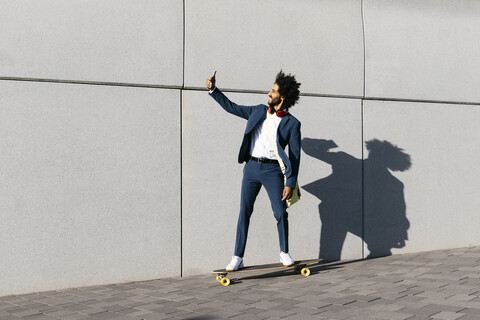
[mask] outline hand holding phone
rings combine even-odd
[[[216,71],[215,71],[213,76],[209,77],[206,81],[206,86],[208,90],[213,90],[211,89],[215,88],[215,84],[216,80],[215,77],[216,75]]]

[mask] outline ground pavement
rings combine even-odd
[[[220,286],[213,275],[165,279],[103,286],[99,286],[4,297],[0,297],[0,319],[26,319],[31,320],[118,319],[122,320],[143,319],[250,319],[440,319],[448,320],[459,319],[480,319],[480,247],[458,249],[399,255],[369,260],[350,261],[320,265],[312,268],[312,273],[309,278],[287,271],[266,274],[231,274],[231,279],[238,275],[243,277],[227,287]]]

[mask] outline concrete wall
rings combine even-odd
[[[296,258],[348,259],[480,244],[477,228],[479,176],[475,160],[480,154],[476,125],[479,121],[480,20],[480,3],[474,0],[369,0],[235,1],[215,0],[69,1],[26,1],[0,0],[0,75],[0,178],[3,183],[0,195],[0,279],[0,295],[136,280],[207,273],[228,263],[233,251],[242,169],[236,160],[245,122],[226,113],[203,90],[205,79],[216,70],[218,85],[234,101],[245,105],[263,103],[280,67],[297,75],[303,96],[291,112],[302,122],[303,148],[299,180],[303,193],[302,200],[290,209],[291,253]],[[255,207],[245,258],[246,264],[267,263],[279,259],[275,223],[265,191],[261,191]]]
[[[361,1],[355,0],[333,1],[329,0],[279,1],[271,0],[263,1],[247,0],[240,3],[233,1],[213,0],[205,1],[187,0],[185,10],[186,17],[185,78],[185,86],[204,88],[205,76],[217,70],[223,88],[247,90],[269,90],[276,74],[281,67],[287,70],[295,70],[295,74],[301,79],[303,93],[334,95],[362,96],[363,88],[363,55]]]
[[[410,0],[364,0],[365,43],[366,53],[365,76],[366,97],[390,98],[404,100],[418,100],[480,103],[480,94],[477,85],[480,81],[479,65],[480,61],[480,31],[480,2],[473,0],[424,0],[420,1]]]
[[[54,289],[60,287],[85,285],[180,275],[180,117],[179,113],[180,96],[178,91],[165,89],[130,88],[12,81],[0,81],[1,106],[0,127],[1,142],[0,171],[2,185],[0,206],[3,222],[0,226],[0,276],[3,280],[0,289],[3,294]]]
[[[13,1],[1,0],[0,5],[0,78],[0,145],[2,151],[0,155],[0,213],[2,222],[0,226],[0,295],[181,275],[181,90],[183,79],[183,3],[178,1],[34,1]],[[130,83],[124,87],[118,83]]]
[[[478,245],[480,238],[475,230],[479,225],[478,211],[480,203],[477,196],[480,186],[479,173],[475,160],[480,154],[477,125],[479,118],[480,95],[477,89],[479,81],[480,55],[480,2],[472,0],[453,1],[441,0],[416,1],[412,0],[393,1],[365,0],[364,5],[365,49],[365,90],[363,127],[364,131],[364,142],[378,139],[373,145],[376,152],[372,154],[365,148],[364,177],[365,255],[369,254],[372,248],[376,252],[410,252],[455,247]]]
[[[1,76],[10,77],[49,79],[76,81],[108,82],[173,86],[181,86],[183,79],[183,5],[181,1],[169,0],[105,0],[101,1],[89,0],[83,1],[41,0],[33,2],[26,0],[13,1],[9,0],[1,0],[0,25],[2,29],[0,61],[2,66]]]
[[[471,246],[480,244],[480,236],[477,230],[480,223],[478,212],[480,201],[478,194],[480,186],[480,172],[477,167],[477,158],[480,153],[478,124],[480,120],[480,108],[475,106],[411,102],[366,101],[364,107],[364,116],[365,140],[380,139],[391,143],[403,149],[403,153],[408,154],[411,159],[411,168],[401,171],[405,156],[389,147],[381,146],[382,155],[368,157],[375,164],[366,166],[365,175],[365,195],[367,206],[365,212],[365,220],[373,222],[366,226],[365,238],[371,237],[373,242],[378,241],[367,232],[380,234],[379,230],[389,230],[392,235],[401,232],[403,227],[402,211],[406,211],[406,216],[409,220],[408,239],[404,248],[394,250],[394,252],[412,252],[445,248]],[[396,223],[393,227],[381,217],[380,213]],[[393,167],[396,171],[385,172],[386,167]],[[403,199],[406,208],[401,208]],[[403,190],[398,186],[403,183]],[[366,159],[369,154],[366,149]]]

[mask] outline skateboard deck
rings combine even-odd
[[[212,273],[217,275],[216,278],[218,282],[225,286],[230,285],[230,279],[226,277],[228,273],[242,273],[260,271],[275,270],[293,268],[294,272],[298,274],[302,274],[304,276],[310,276],[310,269],[306,267],[308,265],[318,263],[322,261],[322,259],[312,259],[310,260],[304,260],[296,261],[294,265],[289,266],[285,266],[281,263],[270,264],[253,266],[249,266],[233,271],[227,271],[226,269],[222,269],[214,270]]]

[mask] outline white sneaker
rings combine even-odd
[[[238,256],[233,256],[231,261],[229,265],[226,266],[226,271],[235,271],[239,269],[244,267],[243,262],[243,258],[242,258]]]
[[[289,253],[280,252],[280,260],[284,266],[291,266],[295,264],[295,262],[292,257],[291,257]]]

